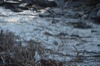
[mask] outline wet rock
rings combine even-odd
[[[41,10],[38,10],[38,12],[42,12],[38,15],[41,17],[49,17],[50,15],[51,14],[47,11],[51,10],[49,7]],[[34,7],[37,9],[41,9],[41,7]]]
[[[89,15],[85,14],[83,15],[82,15],[81,19],[87,19],[89,17],[87,16]]]
[[[55,18],[56,17],[60,17],[64,15],[61,11],[60,9],[50,9],[45,12],[39,15],[41,17],[50,17]]]
[[[65,7],[65,3],[66,4],[64,0],[54,0],[58,7],[62,9],[62,11]]]
[[[49,59],[51,60],[47,60],[41,59],[41,61],[40,61],[42,66],[63,66],[63,62],[61,62],[53,60]]]
[[[86,29],[91,28],[91,26],[84,23],[79,23],[73,27],[76,27],[74,28]]]
[[[9,0],[5,1],[6,3],[17,4],[16,6],[23,9],[28,9],[26,6],[33,3],[33,0]]]
[[[10,9],[15,12],[22,12],[24,10],[28,10],[29,8],[30,7],[25,7],[28,5],[33,3],[33,1],[31,0],[27,1],[29,0],[5,0],[4,3],[4,5],[3,5],[5,8]]]
[[[16,8],[12,10],[15,12],[22,12],[23,10],[19,8]]]
[[[100,0],[87,0],[87,4],[91,6],[95,6],[96,4],[100,3]]]
[[[3,65],[4,66],[23,66],[25,65],[14,63],[11,63]]]
[[[97,18],[96,19],[99,24],[100,22],[100,9],[99,9],[96,15],[97,15]]]
[[[0,0],[0,4],[3,4],[4,2],[4,0]]]
[[[89,18],[95,19],[99,17],[97,16],[100,16],[99,12],[100,8],[100,4],[96,4],[98,5],[94,5],[96,6],[91,8],[93,9],[88,9],[91,10],[87,13],[89,13]]]
[[[99,9],[96,15],[98,16],[96,17],[100,17],[100,9]]]
[[[62,9],[58,8],[55,8],[50,10],[52,11],[56,14],[60,14],[58,15],[62,14],[65,14],[63,10],[62,12]]]
[[[43,7],[54,7],[58,5],[53,1],[55,0],[34,0],[33,3],[34,4],[36,4]]]
[[[30,8],[28,6],[32,7],[34,1],[32,0],[22,0],[19,6],[19,7],[24,8]]]
[[[11,11],[18,12],[22,12],[23,10],[18,7],[18,4],[15,4],[7,3],[3,6],[7,9],[10,9]]]
[[[54,36],[54,35],[48,32],[46,32],[43,34],[50,36]]]
[[[96,12],[95,23],[100,24],[100,9]]]
[[[75,17],[76,13],[72,11],[68,11],[65,15],[65,17]]]
[[[97,4],[96,7],[100,8],[100,4]]]
[[[96,17],[100,17],[100,4],[97,4],[95,9],[96,11]]]
[[[33,3],[33,0],[21,0],[21,3]]]
[[[3,62],[1,58],[0,59],[0,66],[3,66]]]
[[[28,3],[21,3],[21,5],[20,3],[18,7],[24,10],[28,10],[29,8],[28,4],[29,5]]]
[[[68,24],[74,26],[74,28],[84,29],[93,28],[91,26],[85,23],[81,22],[73,22],[75,23],[70,23]]]
[[[100,44],[96,45],[99,47],[100,47]]]
[[[4,2],[2,6],[6,8],[7,9],[11,9],[13,11],[18,12],[22,12],[21,8],[20,10],[18,6],[21,0],[4,0]]]
[[[69,2],[67,7],[77,7],[81,6],[82,2],[78,1],[72,1],[74,2]]]
[[[91,11],[90,15],[89,13],[89,18],[93,19],[96,18],[96,11],[94,10],[95,11]]]
[[[41,17],[50,17],[50,13],[46,12],[46,13],[38,15]]]

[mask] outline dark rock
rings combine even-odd
[[[85,14],[83,15],[82,15],[81,19],[87,19],[89,17],[87,16],[89,15]]]
[[[42,66],[63,66],[63,62],[61,62],[53,60],[49,59],[51,60],[47,60],[41,59],[41,61],[40,61]]]
[[[35,1],[33,0],[21,0],[21,3],[33,3]]]
[[[0,66],[3,66],[3,62],[1,58],[0,59]]]
[[[72,1],[74,2],[69,2],[68,5],[68,7],[77,7],[81,6],[82,2],[78,1]]]
[[[11,11],[18,12],[22,12],[23,10],[19,8],[16,8]]]
[[[100,8],[100,3],[95,6],[99,8]]]
[[[42,14],[39,14],[40,17],[50,17],[51,14],[48,12],[46,12]]]
[[[29,9],[28,5],[30,4],[27,3],[22,3],[18,5],[18,7],[24,10],[28,10]]]
[[[35,8],[33,5],[33,4],[38,5],[44,7],[48,7],[48,6],[52,7],[50,6],[54,7],[56,5],[54,1],[44,0],[40,1],[42,0],[4,0],[4,4],[2,5],[8,9],[12,9],[10,10],[17,12],[21,12],[22,10],[26,10]],[[0,0],[1,4],[0,2],[1,5],[3,2],[3,0],[1,2]]]
[[[22,8],[21,10],[18,6],[18,4],[15,4],[8,3],[4,4],[4,7],[7,9],[9,9],[15,12],[22,12]]]
[[[58,7],[62,9],[62,11],[65,7],[65,3],[66,4],[64,0],[54,0]]]
[[[3,4],[4,2],[4,0],[0,0],[0,4]]]
[[[96,45],[99,47],[100,47],[100,44]]]
[[[22,0],[4,0],[4,2],[2,6],[6,8],[7,9],[9,9],[15,12],[21,12],[25,9],[26,10],[25,8],[20,8],[19,5],[20,5]]]
[[[4,66],[24,66],[24,65],[16,63],[12,63],[3,65]]]
[[[58,5],[52,0],[32,0],[34,1],[33,4],[36,4],[43,7],[54,7]]]
[[[23,10],[27,10],[31,8],[32,8],[33,2],[33,0],[22,0],[19,2],[21,3],[17,5],[18,7],[19,8]]]
[[[85,23],[81,22],[76,22],[68,24],[74,26],[74,28],[85,29],[91,28],[93,27]]]
[[[100,9],[96,12],[95,23],[100,24]]]
[[[93,6],[99,3],[100,3],[100,0],[87,0],[87,4],[91,6]]]
[[[31,3],[33,3],[33,1],[31,0],[5,0],[4,3],[4,7],[5,7],[12,10],[12,11],[17,12],[22,12],[22,10],[27,10],[29,8],[25,6]]]
[[[84,29],[93,28],[91,26],[86,24],[87,23],[77,23],[77,24],[73,26],[76,28]]]
[[[89,14],[89,18],[93,18],[91,19],[97,18],[97,13],[99,9],[98,7],[95,7],[91,9]]]
[[[98,17],[100,17],[100,9],[99,9],[96,15]]]
[[[89,18],[93,19],[97,19],[100,15],[99,11],[100,9],[100,4],[96,4],[95,6],[89,6],[93,8],[88,8],[89,12],[88,10]]]

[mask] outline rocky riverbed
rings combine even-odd
[[[21,41],[23,42],[23,46],[27,46],[24,41],[34,40],[39,42],[41,43],[43,47],[45,52],[42,54],[37,53],[39,54],[38,58],[36,55],[36,59],[46,58],[47,59],[52,59],[61,61],[65,62],[65,66],[69,65],[72,66],[99,66],[100,64],[100,24],[95,23],[92,19],[87,19],[88,15],[84,13],[84,11],[77,10],[73,9],[65,9],[64,12],[65,12],[64,15],[60,14],[61,13],[61,9],[57,8],[52,8],[52,11],[54,11],[54,14],[52,14],[46,11],[47,10],[50,8],[41,9],[37,12],[32,10],[24,10],[21,12],[14,12],[9,9],[5,9],[5,8],[1,6],[0,9],[0,29],[3,30],[8,30],[12,32],[21,37]]]

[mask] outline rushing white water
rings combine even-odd
[[[23,39],[28,40],[32,39],[36,41],[38,41],[42,43],[44,48],[48,50],[46,51],[51,51],[54,53],[45,53],[46,57],[49,58],[61,61],[69,61],[73,59],[77,54],[77,51],[81,52],[80,53],[80,55],[89,56],[97,55],[95,54],[98,53],[100,54],[100,25],[96,24],[95,24],[90,20],[81,20],[78,18],[68,18],[64,17],[62,18],[57,18],[61,20],[58,20],[58,22],[54,23],[51,22],[51,20],[44,18],[39,17],[38,14],[40,14],[29,10],[28,10],[21,12],[17,13],[13,12],[8,9],[3,9],[5,8],[0,7],[0,29],[7,30],[14,32],[15,34],[20,36]],[[74,28],[73,25],[69,25],[70,23],[79,22],[81,21],[85,21],[83,22],[91,26],[91,28],[86,29]],[[90,62],[91,65],[91,61],[90,60],[85,62]],[[61,19],[65,19],[64,21]],[[83,62],[82,65],[84,64]]]

